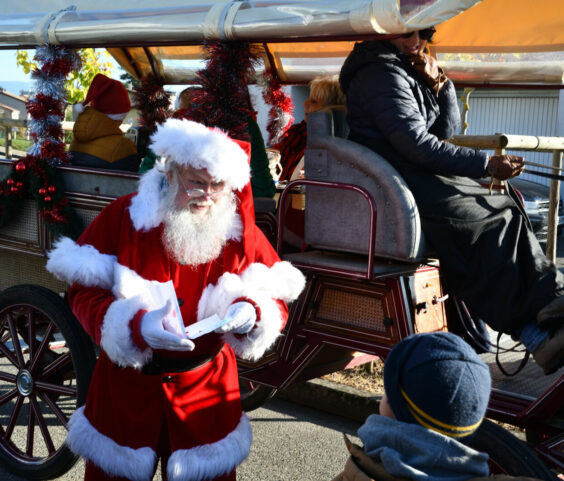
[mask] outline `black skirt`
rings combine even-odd
[[[436,251],[440,262],[441,275],[447,290],[465,302],[473,316],[482,319],[496,330],[510,334],[520,329],[524,323],[535,320],[537,312],[557,296],[562,295],[564,290],[564,277],[555,264],[547,259],[532,230],[526,214],[514,190],[508,185],[505,194],[494,193],[490,196],[489,189],[475,180],[464,177],[435,175],[403,164],[396,166],[412,191],[419,209],[424,235],[432,248]]]

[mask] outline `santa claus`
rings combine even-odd
[[[72,284],[67,295],[73,312],[101,350],[90,385],[86,404],[75,412],[69,423],[68,446],[86,460],[85,480],[151,480],[160,458],[164,479],[171,481],[204,480],[235,480],[235,468],[248,456],[252,438],[250,423],[241,408],[235,355],[252,360],[260,358],[277,338],[287,319],[286,302],[294,300],[304,287],[304,276],[287,262],[282,262],[255,223],[250,183],[249,145],[229,138],[224,132],[186,120],[171,119],[157,128],[151,148],[161,160],[140,179],[138,192],[118,199],[105,208],[76,242],[64,237],[50,253],[47,268],[58,277]],[[191,340],[183,328],[214,315],[221,319],[214,331]],[[175,289],[169,301],[159,300],[154,293],[167,283]],[[181,323],[174,307],[177,298]]]

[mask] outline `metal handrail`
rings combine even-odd
[[[369,236],[367,274],[364,278],[368,280],[373,280],[374,274],[374,257],[376,230],[376,222],[377,218],[376,211],[376,202],[368,190],[363,187],[353,184],[303,179],[298,179],[288,183],[282,192],[280,196],[278,207],[278,221],[277,252],[281,258],[282,256],[284,221],[286,197],[290,194],[295,187],[303,185],[307,185],[320,187],[354,191],[363,196],[370,206],[370,225]]]

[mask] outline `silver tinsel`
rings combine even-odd
[[[35,95],[41,94],[47,96],[59,101],[65,102],[66,98],[66,94],[65,83],[66,79],[65,74],[61,72],[47,73],[43,71],[43,68],[50,63],[56,63],[59,59],[67,57],[72,70],[76,70],[81,68],[81,61],[79,56],[75,50],[68,49],[57,47],[50,45],[44,45],[36,49],[35,60],[39,63],[39,68],[32,73],[32,77],[35,81]],[[61,143],[62,141],[49,135],[50,127],[59,124],[64,118],[64,108],[60,114],[51,114],[43,118],[31,120],[29,124],[30,131],[35,135],[35,142],[29,149],[29,155],[40,157],[41,153],[41,147],[48,142]],[[63,162],[59,159],[47,159],[51,165],[58,165]],[[37,101],[37,96],[29,100],[32,103]]]

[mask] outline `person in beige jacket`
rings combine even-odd
[[[81,103],[75,105],[75,111],[79,113],[73,129],[73,139],[69,148],[70,160],[71,164],[79,166],[132,171],[137,171],[139,167],[136,145],[124,135],[119,126],[131,109],[131,105],[127,91],[121,82],[110,78],[102,74],[97,74],[92,81],[85,100]]]
[[[488,367],[465,341],[452,333],[437,332],[413,335],[403,340],[394,347],[388,356],[384,368],[384,395],[380,403],[380,415],[370,415],[357,433],[364,446],[355,445],[345,435],[345,442],[350,455],[343,471],[332,481],[463,481],[467,480],[484,481],[489,478],[488,454],[476,451],[465,444],[477,430],[485,415],[491,388],[491,379]],[[523,480],[534,480],[526,477],[496,476],[496,481]]]

